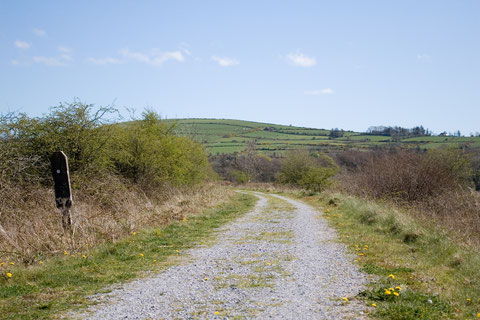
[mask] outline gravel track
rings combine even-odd
[[[253,211],[216,231],[216,242],[210,246],[198,247],[184,251],[184,261],[154,276],[129,282],[107,294],[92,297],[105,303],[90,307],[86,313],[74,315],[75,318],[96,319],[359,319],[364,318],[365,306],[352,298],[367,284],[366,275],[359,272],[353,262],[355,256],[347,253],[344,246],[336,241],[336,234],[318,212],[303,203],[280,196],[269,196],[255,192],[259,200]],[[346,304],[342,297],[348,297],[350,301]]]

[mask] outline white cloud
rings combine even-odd
[[[50,57],[40,56],[37,56],[33,57],[33,62],[38,63],[44,64],[47,66],[64,66],[67,64],[59,57]]]
[[[215,55],[214,55],[210,58],[215,61],[222,67],[234,66],[239,65],[239,61],[233,58],[223,57],[219,57]]]
[[[25,41],[16,40],[14,43],[15,47],[22,49],[27,49],[31,47],[31,44]]]
[[[417,54],[417,60],[425,62],[431,62],[432,59],[430,55],[426,54]]]
[[[55,57],[36,56],[32,58],[34,62],[37,63],[45,64],[47,66],[56,66],[54,67],[62,66],[66,66],[68,62],[74,61],[73,60],[73,50],[69,48],[61,46],[59,48],[58,46],[59,55]]]
[[[107,57],[98,59],[94,58],[88,58],[87,61],[92,63],[95,64],[99,65],[116,64],[120,64],[124,63],[124,60],[119,59],[111,57]]]
[[[137,52],[133,52],[128,49],[120,49],[120,54],[124,59],[133,60],[154,66],[159,67],[169,60],[174,60],[182,63],[185,59],[181,51],[162,52],[157,49],[153,49],[148,53]]]
[[[39,37],[43,37],[47,35],[46,31],[41,29],[35,28],[32,31],[35,35]]]
[[[335,93],[333,89],[329,88],[324,88],[326,89],[322,89],[307,91],[303,92],[308,95],[328,95],[333,94]]]
[[[290,64],[295,66],[306,67],[312,67],[316,65],[316,58],[307,56],[298,51],[295,53],[288,53],[287,58]]]

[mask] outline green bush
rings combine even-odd
[[[143,113],[143,119],[131,123],[116,126],[114,138],[112,143],[111,158],[118,172],[133,182],[144,186],[154,187],[167,184],[176,186],[191,185],[203,181],[206,177],[208,166],[208,161],[203,148],[200,144],[186,138],[173,135],[174,125],[168,125],[161,120],[159,115],[151,111]]]
[[[278,182],[286,184],[296,185],[305,188],[309,190],[318,192],[324,190],[330,183],[330,178],[337,173],[338,169],[332,158],[320,153],[311,153],[304,151],[297,151],[286,154],[288,155],[283,159],[280,172],[277,178]]]

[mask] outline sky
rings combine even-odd
[[[319,128],[338,128],[361,131],[377,125],[412,127],[421,124],[437,133],[459,131],[467,135],[480,130],[480,1],[474,0],[386,0],[238,1],[130,1],[124,0],[46,1],[2,0],[0,4],[0,113],[16,111],[39,117],[48,112],[49,108],[75,99],[101,106],[114,104],[125,116],[127,107],[141,111],[148,107],[167,118],[226,118]]]

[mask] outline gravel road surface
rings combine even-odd
[[[366,275],[360,272],[354,263],[355,256],[346,252],[344,245],[338,243],[336,234],[319,212],[300,202],[279,196],[267,195],[255,192],[259,200],[254,210],[231,223],[217,230],[214,243],[207,246],[200,246],[182,252],[183,261],[156,275],[129,282],[107,294],[97,295],[91,298],[104,301],[73,317],[84,319],[361,319],[365,317],[365,306],[353,298],[367,284]],[[346,296],[349,302],[343,301]]]

